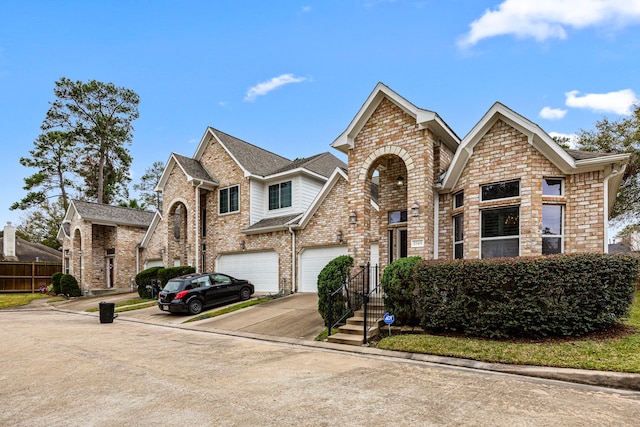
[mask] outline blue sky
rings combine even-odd
[[[23,178],[35,172],[20,165],[19,158],[28,155],[53,97],[54,82],[62,77],[85,81],[93,79],[132,89],[142,97],[131,150],[133,184],[154,161],[166,161],[172,151],[191,157],[208,125],[291,159],[333,150],[329,145],[347,126],[379,80],[420,108],[436,111],[461,138],[498,100],[550,132],[569,135],[580,129],[589,129],[604,116],[615,119],[625,116],[640,98],[640,0],[423,0],[193,1],[28,1],[0,0],[0,145],[2,149],[0,226],[9,221],[20,224],[21,211],[9,211],[9,206],[24,197]]]

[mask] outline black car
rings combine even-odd
[[[205,308],[235,300],[247,300],[254,292],[254,287],[252,283],[246,280],[237,279],[228,275],[220,273],[204,273],[202,274],[191,274],[177,277],[169,280],[163,289],[159,292],[158,305],[161,310],[173,313],[181,313],[198,314]]]

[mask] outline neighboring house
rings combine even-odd
[[[62,252],[41,244],[29,242],[17,236],[16,235],[16,228],[9,221],[4,228],[0,242],[0,262],[18,262],[29,263],[36,262],[59,263],[62,261]]]
[[[156,190],[163,192],[163,212],[155,215],[136,249],[133,240],[128,243],[129,259],[137,258],[139,270],[154,265],[193,265],[197,271],[218,270],[253,281],[258,292],[316,292],[318,271],[330,260],[345,253],[354,257],[356,267],[370,262],[383,268],[397,258],[415,255],[428,259],[478,258],[581,252],[606,252],[608,219],[629,155],[590,153],[562,149],[542,128],[497,102],[463,140],[457,136],[437,113],[416,107],[383,84],[378,84],[346,129],[331,145],[348,157],[348,166],[328,152],[294,162],[209,127],[192,158],[172,153]]]
[[[122,207],[72,200],[58,232],[58,238],[63,244],[63,272],[74,275],[82,288],[90,290],[116,288],[130,289],[132,281],[139,269],[138,254],[139,245],[154,217],[155,213]]]

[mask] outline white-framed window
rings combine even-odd
[[[269,210],[273,210],[290,207],[292,206],[292,181],[288,181],[268,186],[268,200]]]
[[[463,207],[464,205],[464,193],[465,192],[461,191],[453,195],[454,199],[454,209],[456,208]]]
[[[519,180],[513,180],[504,182],[488,184],[481,187],[481,200],[485,201],[509,198],[517,197],[520,195],[519,190]]]
[[[560,178],[544,178],[543,181],[542,194],[545,196],[564,196],[564,179]]]
[[[219,190],[219,213],[222,214],[230,213],[239,211],[239,185],[227,187]]]
[[[558,254],[563,253],[563,242],[564,238],[563,233],[563,214],[564,210],[562,205],[544,204],[542,207],[542,255]]]
[[[464,218],[462,214],[453,216],[453,229],[454,251],[454,259],[463,259],[463,235]]]
[[[519,256],[519,237],[520,233],[519,220],[519,206],[508,207],[492,209],[488,209],[481,211],[481,258],[510,257]]]

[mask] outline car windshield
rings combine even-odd
[[[167,283],[163,289],[163,290],[168,291],[175,291],[179,290],[182,281],[169,281]]]

